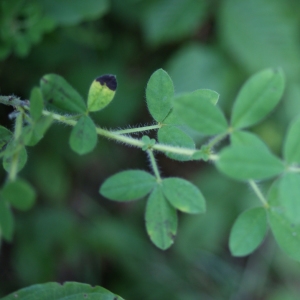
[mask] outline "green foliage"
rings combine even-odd
[[[97,143],[97,134],[95,124],[94,124],[92,119],[88,116],[82,115],[84,116],[81,116],[77,123],[72,130],[70,136],[70,143],[71,149],[81,155],[89,152],[93,150],[95,147]]]
[[[76,300],[87,298],[97,300],[95,299],[104,300],[122,300],[122,298],[114,294],[103,288],[98,286],[92,288],[90,285],[73,282],[67,282],[62,285],[55,283],[49,282],[51,283],[39,284],[35,285],[22,289],[11,294],[1,299],[4,300],[9,300],[17,298],[22,299],[37,298],[41,300],[51,299],[54,300],[61,300],[66,298],[70,298]]]
[[[284,145],[283,151],[283,155],[287,163],[292,164],[297,163],[295,164],[300,164],[300,144],[299,140],[300,122],[300,118],[298,118],[291,124],[287,133],[286,139]]]
[[[175,146],[186,148],[195,149],[195,143],[193,139],[188,135],[180,129],[174,126],[162,126],[158,131],[158,140],[160,143]],[[170,158],[181,161],[186,161],[191,159],[192,158],[185,155],[183,155],[171,153],[166,152],[166,155]]]
[[[300,222],[300,200],[299,202],[300,196],[300,178],[299,174],[291,173],[287,173],[282,176],[279,180],[279,193],[282,207],[286,215],[292,223],[299,224]]]
[[[1,192],[2,196],[2,198],[16,208],[22,210],[26,210],[30,209],[33,205],[35,200],[35,192],[33,188],[25,181],[20,179],[17,179],[17,180],[10,182],[7,183],[3,188]]]
[[[217,166],[219,170],[223,172],[227,175],[235,179],[240,180],[246,180],[255,179],[257,180],[270,178],[278,175],[284,171],[284,165],[279,159],[264,148],[259,148],[252,146],[230,146],[225,149],[221,151],[220,156],[217,162]]]
[[[73,25],[78,23],[84,20],[88,20],[98,18],[105,14],[108,10],[109,6],[109,0],[88,0],[83,3],[82,1],[78,0],[57,1],[45,0],[40,1],[43,8],[46,12],[46,16],[50,18],[60,25]]]
[[[196,3],[192,0],[176,0],[175,2],[171,0],[165,0],[161,1],[152,2],[143,17],[143,26],[146,38],[151,45],[155,46],[159,44],[175,41],[189,35],[196,30],[199,25],[203,22],[208,5],[207,0],[201,0]]]
[[[167,249],[173,244],[177,230],[177,218],[176,209],[172,206],[169,203],[163,194],[163,188],[157,186],[152,192],[147,202],[145,217],[146,225],[147,232],[152,242],[158,247],[163,250]]]
[[[174,110],[177,115],[179,115],[183,122],[193,129],[203,134],[208,135],[222,134],[225,133],[228,127],[227,122],[221,110],[213,104],[214,100],[212,100],[210,92],[208,94],[206,89],[195,93],[186,94],[181,96],[176,99],[174,106]]]
[[[300,224],[296,224],[292,222],[285,212],[282,203],[279,186],[279,181],[275,181],[272,186],[269,192],[268,196],[268,200],[270,207],[268,210],[268,215],[271,229],[276,240],[278,244],[289,256],[298,261],[299,261],[300,257],[299,253],[300,241]]]
[[[10,172],[13,162],[14,161],[16,162],[17,166],[16,168],[18,172],[22,170],[27,162],[27,157],[28,159],[26,148],[21,146],[13,150],[15,145],[14,141],[7,144],[7,147],[4,153],[3,164],[4,169],[8,172]]]
[[[246,211],[241,214],[237,219],[234,224],[230,233],[229,244],[230,250],[233,255],[238,256],[243,256],[247,255],[252,252],[260,245],[266,234],[268,226],[267,225],[267,215],[265,209],[261,207],[257,207]]]
[[[2,1],[0,5],[0,14],[1,12],[0,23],[1,28],[0,35],[0,59],[6,58],[12,50],[17,55],[21,57],[28,55],[31,47],[39,42],[44,34],[54,29],[56,23],[51,19],[43,14],[43,9],[37,1],[32,1],[29,3],[20,0],[14,1]]]
[[[54,74],[50,74],[43,76],[40,82],[42,92],[45,104],[49,107],[53,107],[55,109],[59,109],[65,112],[74,113],[84,113],[86,110],[86,106],[82,98],[79,93],[68,84],[65,79],[58,75]]]
[[[232,125],[234,129],[239,129],[251,126],[260,121],[277,105],[282,96],[284,89],[284,81],[283,72],[280,70],[276,70],[268,69],[257,74],[248,80],[240,91],[235,102],[232,113]]]
[[[204,213],[206,210],[205,200],[202,194],[194,185],[187,181],[179,178],[165,178],[162,183],[162,187],[163,193],[172,206],[173,206],[180,211],[187,213]]]
[[[38,88],[33,88],[30,97],[30,113],[32,117],[33,121],[38,121],[38,120],[42,115],[42,111],[44,106],[43,103],[43,96],[40,89]]]
[[[299,7],[298,1],[220,0],[211,5],[210,1],[157,0],[153,1],[127,0],[49,1],[0,0],[0,66],[1,92],[0,103],[12,106],[1,109],[0,152],[4,167],[1,173],[0,202],[1,269],[0,298],[20,288],[42,282],[74,280],[107,286],[129,299],[190,299],[297,299],[298,293],[294,278],[300,277],[297,265],[285,255],[299,262],[299,164],[299,96]],[[65,297],[114,299],[118,297],[100,289],[71,282],[64,286],[52,283],[26,289],[54,298],[61,292]],[[230,231],[229,248],[233,256],[252,256],[231,260],[225,244]],[[67,294],[73,289],[84,289],[87,293]],[[30,92],[29,88],[35,85],[43,73],[41,84]],[[145,114],[145,107],[144,98],[150,114]],[[27,294],[28,298],[44,296]],[[104,291],[101,295],[89,291]],[[102,196],[114,201],[103,201]],[[146,201],[130,202],[142,198]],[[121,143],[116,148],[112,142]],[[6,297],[15,297],[16,292]],[[132,147],[128,151],[123,145]]]
[[[148,82],[146,90],[146,95],[147,103],[149,111],[155,120],[159,122],[163,121],[170,111],[172,107],[172,100],[174,93],[174,89],[172,81],[168,74],[164,70],[160,69],[153,73]]]
[[[136,170],[130,170],[117,173],[106,180],[102,185],[100,189],[100,193],[104,196],[112,200],[119,201],[128,201],[135,200],[141,198],[145,196],[154,188],[156,184],[155,177],[148,173],[144,171]]]

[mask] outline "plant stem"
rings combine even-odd
[[[161,123],[156,125],[146,126],[145,127],[122,130],[111,131],[96,127],[97,134],[110,139],[121,142],[125,144],[140,148],[142,148],[145,144],[142,140],[133,138],[129,136],[123,135],[126,133],[132,133],[161,128]],[[198,151],[198,149],[193,149],[173,146],[156,143],[151,149],[165,153],[168,152],[176,154],[185,155],[190,157]],[[18,107],[22,107],[24,109],[29,110],[29,102],[26,100],[21,100],[15,96],[0,96],[0,103],[1,103]],[[77,124],[77,120],[68,116],[65,116],[45,110],[41,113],[45,116],[52,116],[53,119],[65,124],[72,126],[74,126]],[[216,155],[211,155],[210,159],[214,160],[217,158]],[[218,139],[222,139],[225,135],[218,137]]]
[[[147,126],[135,128],[131,128],[122,130],[111,131],[112,133],[117,134],[122,134],[135,133],[145,131],[157,129],[161,128],[162,125],[158,124],[155,125]]]
[[[0,103],[7,105],[14,106],[19,107],[17,106],[22,106],[22,107],[30,105],[28,100],[20,100],[20,98],[13,95],[11,96],[0,96]]]
[[[227,132],[223,134],[221,134],[216,136],[212,139],[211,140],[207,145],[210,149],[211,148],[224,139],[228,134],[228,132]]]
[[[144,142],[139,139],[136,139],[129,136],[118,134],[114,131],[111,131],[103,129],[99,127],[96,127],[96,132],[100,135],[109,139],[111,139],[133,146],[140,148],[141,148],[145,145]],[[192,149],[173,146],[165,145],[157,143],[152,148],[157,151],[164,152],[169,152],[188,156],[192,156],[197,150]],[[51,115],[54,119],[65,124],[67,124],[71,126],[75,126],[77,123],[77,121],[60,115],[58,114],[43,110],[43,115],[47,116]]]
[[[162,181],[158,168],[153,152],[153,150],[147,150],[147,152],[149,156],[151,165],[156,178],[158,183],[162,182]]]
[[[265,208],[268,209],[269,207],[269,205],[267,201],[263,195],[257,184],[256,184],[254,180],[249,180],[249,183],[251,187],[259,199],[262,203]]]
[[[14,181],[16,179],[18,168],[19,155],[19,151],[17,151],[12,155],[11,159],[11,163],[9,172],[8,177],[10,181]],[[23,114],[20,112],[16,119],[14,134],[14,140],[18,140],[22,132],[23,118]]]

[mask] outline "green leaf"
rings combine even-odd
[[[239,129],[251,126],[257,123],[267,116],[274,108],[282,97],[285,85],[283,71],[280,69],[267,69],[254,75],[244,84],[239,93],[233,107],[231,124],[235,128],[239,128]]]
[[[49,74],[42,77],[40,83],[41,88],[44,100],[47,106],[51,107],[55,109],[60,109],[65,112],[74,113],[84,113],[86,110],[86,106],[83,99],[77,91],[62,77],[58,75],[54,74]]]
[[[63,285],[55,282],[48,282],[50,283],[38,284],[34,285],[21,289],[6,296],[1,300],[15,300],[16,298],[20,300],[36,299],[43,300],[66,300],[64,299],[81,300],[85,299],[94,300],[122,300],[122,298],[99,286],[93,287],[87,284],[80,283],[74,282],[65,282]]]
[[[54,20],[57,24],[65,26],[75,25],[85,20],[90,20],[97,19],[104,15],[109,9],[109,0],[86,0],[84,3],[80,0],[68,0],[60,1],[46,0],[42,0],[43,9],[47,16]]]
[[[27,161],[27,153],[25,147],[21,147],[18,153],[18,163],[17,170],[18,172],[23,169]],[[3,166],[6,171],[9,172],[11,167],[11,162],[13,158],[14,154],[13,156],[14,153],[7,153],[4,157],[3,162]]]
[[[267,146],[259,137],[252,133],[243,131],[234,131],[230,136],[231,144],[234,146],[242,146],[253,147],[261,149],[264,149],[269,152],[269,150]]]
[[[217,168],[222,172],[231,177],[238,180],[248,180],[252,179],[257,180],[270,178],[274,176],[278,175],[284,171],[284,165],[278,158],[262,147],[234,146],[229,146],[220,152],[219,158],[216,163]]]
[[[14,221],[12,213],[8,203],[1,198],[0,199],[0,236],[1,238],[1,234],[7,241],[11,241],[12,239],[14,227]]]
[[[152,242],[160,249],[165,250],[173,244],[174,240],[177,230],[177,218],[176,209],[172,207],[164,197],[162,189],[159,185],[152,192],[147,202],[145,218],[146,222],[146,226],[147,232]]]
[[[30,97],[30,115],[31,115],[33,120],[36,121],[41,117],[44,104],[43,101],[43,96],[40,88],[36,87],[32,89]]]
[[[174,95],[174,90],[173,83],[171,79],[167,73],[163,69],[159,69],[152,74],[148,82],[146,90],[146,98],[149,111],[153,118],[158,122],[162,122],[167,115],[170,111],[172,107],[172,99]]]
[[[149,1],[149,5],[142,16],[144,30],[145,32],[145,37],[151,45],[155,46],[173,41],[177,41],[189,36],[192,36],[201,25],[206,17],[206,13],[208,8],[207,1],[203,0],[199,0],[196,2],[192,0],[164,0],[160,1]]]
[[[91,85],[89,90],[87,103],[88,105],[88,111],[92,112],[101,110],[104,108],[113,100],[117,86],[116,75],[107,74],[99,77],[94,80]]]
[[[22,210],[26,210],[30,209],[33,205],[35,201],[36,195],[34,189],[25,181],[21,179],[18,179],[12,182],[8,182],[3,188],[1,194],[2,192],[2,197],[13,206],[18,209]]]
[[[209,94],[208,96],[207,90],[200,90],[195,93],[191,93],[182,95],[176,98],[176,101],[174,101],[174,110],[177,115],[184,121],[184,123],[193,129],[203,134],[208,135],[221,134],[226,132],[228,125],[226,120],[221,110],[211,102],[211,98]]]
[[[255,0],[248,1],[230,0],[220,2],[218,18],[218,34],[219,40],[229,54],[240,67],[248,73],[252,73],[262,68],[266,68],[270,66],[280,66],[292,77],[296,76],[300,66],[299,45],[297,41],[299,16],[298,13],[299,8],[298,1],[285,2],[285,0],[267,1]]]
[[[83,115],[85,116],[80,117],[80,118],[77,123],[72,129],[69,142],[71,147],[73,151],[81,155],[84,154],[91,152],[95,147],[97,143],[97,134],[95,125],[92,120],[89,116]]]
[[[162,187],[163,193],[172,206],[181,211],[187,213],[203,213],[206,211],[206,207],[205,200],[202,194],[198,188],[190,182],[180,178],[165,178],[162,183]]]
[[[232,91],[235,90],[239,75],[234,66],[228,59],[227,55],[224,51],[212,44],[199,43],[195,39],[194,42],[186,42],[180,45],[177,51],[173,51],[171,56],[166,65],[166,69],[171,77],[176,88],[175,93],[184,93],[196,90],[200,88],[207,88],[219,92],[222,96],[223,100],[232,98]],[[225,103],[223,102],[223,108]]]
[[[176,127],[172,126],[162,126],[158,131],[158,139],[160,143],[177,147],[181,147],[186,148],[195,149],[195,144],[192,138],[184,132]],[[164,153],[169,157],[176,160],[183,161],[187,161],[192,159],[191,156],[177,154],[169,152]]]
[[[285,213],[290,220],[292,222],[298,224],[300,223],[300,175],[296,173],[288,173],[283,175],[280,179],[279,184],[280,194],[279,192],[280,199],[282,206],[284,209]]]
[[[44,136],[44,135],[50,126],[53,120],[52,116],[50,115],[48,116],[43,116],[37,121],[36,122],[26,126],[23,128],[22,135],[23,141],[26,146],[35,146]]]
[[[283,153],[284,159],[285,159],[287,163],[291,164],[296,163],[296,164],[300,164],[300,141],[299,137],[300,127],[300,118],[297,118],[290,126],[288,130],[284,144]]]
[[[143,136],[142,136],[141,140],[144,144],[142,148],[143,151],[148,151],[146,150],[152,149],[156,142],[156,140],[154,139],[150,139],[150,137],[146,135],[145,135]]]
[[[269,191],[268,196],[268,200],[270,207],[268,210],[269,222],[274,236],[278,244],[284,252],[294,259],[300,262],[300,224],[296,224],[290,221],[290,220],[285,213],[280,196],[280,190],[279,185],[281,181],[277,180],[273,184]]]
[[[232,255],[237,256],[243,256],[247,255],[251,253],[260,245],[264,238],[266,234],[268,228],[267,223],[267,215],[265,209],[262,207],[257,207],[246,211],[239,215],[234,224],[231,230],[230,234],[229,243],[229,247]]]
[[[128,201],[135,200],[141,198],[145,196],[154,188],[157,183],[155,177],[148,173],[144,171],[136,170],[129,170],[120,172],[112,176],[105,180],[101,187],[99,192],[104,196],[112,200],[119,201]]]
[[[6,128],[2,126],[0,126],[0,149],[1,151],[3,147],[10,141],[12,136],[12,132]]]
[[[199,89],[194,91],[190,94],[193,95],[195,97],[199,97],[199,99],[204,99],[209,100],[212,104],[216,105],[219,99],[219,97],[220,95],[216,92],[212,90],[208,89]]]

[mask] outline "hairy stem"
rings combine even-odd
[[[161,124],[156,124],[158,125],[147,126],[139,128],[135,128],[124,130],[111,130],[113,131],[106,130],[100,127],[96,127],[97,134],[110,139],[135,147],[142,148],[145,144],[142,140],[134,138],[123,134],[138,132],[155,129],[159,129],[161,126]],[[193,149],[173,146],[156,143],[152,148],[153,150],[162,152],[166,153],[167,152],[176,154],[185,155],[190,157],[198,151],[198,149]],[[0,103],[13,106],[20,107],[29,111],[29,102],[26,100],[21,100],[15,96],[0,96]],[[53,119],[65,124],[72,126],[74,126],[77,124],[77,120],[73,117],[65,116],[45,110],[41,113],[45,116],[52,116]],[[217,156],[212,154],[209,158],[213,160],[217,159]]]
[[[210,142],[206,145],[211,148],[213,147],[225,138],[227,137],[228,133],[227,131],[226,133],[222,134],[220,134],[216,136],[212,139],[211,138]]]
[[[12,155],[11,160],[10,168],[9,172],[8,177],[10,181],[14,181],[16,179],[18,168],[19,155],[19,151],[17,151]],[[14,140],[18,140],[22,132],[23,118],[22,112],[17,116],[15,124],[14,136]]]
[[[161,128],[162,125],[158,124],[155,125],[145,126],[142,127],[132,128],[121,130],[111,131],[112,133],[117,134],[125,134],[141,132],[146,131],[157,129]]]
[[[147,150],[148,155],[149,155],[151,166],[152,168],[158,183],[162,182],[162,181],[158,168],[158,166],[155,159],[153,152],[153,150]]]
[[[262,193],[258,186],[255,182],[254,180],[249,180],[249,183],[251,187],[259,199],[262,203],[264,207],[268,209],[269,207],[269,205],[266,199]]]

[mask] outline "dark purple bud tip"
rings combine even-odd
[[[105,84],[110,90],[115,91],[117,87],[116,75],[106,74],[101,76],[97,78],[96,77],[96,82],[97,81],[102,85],[104,85]]]

